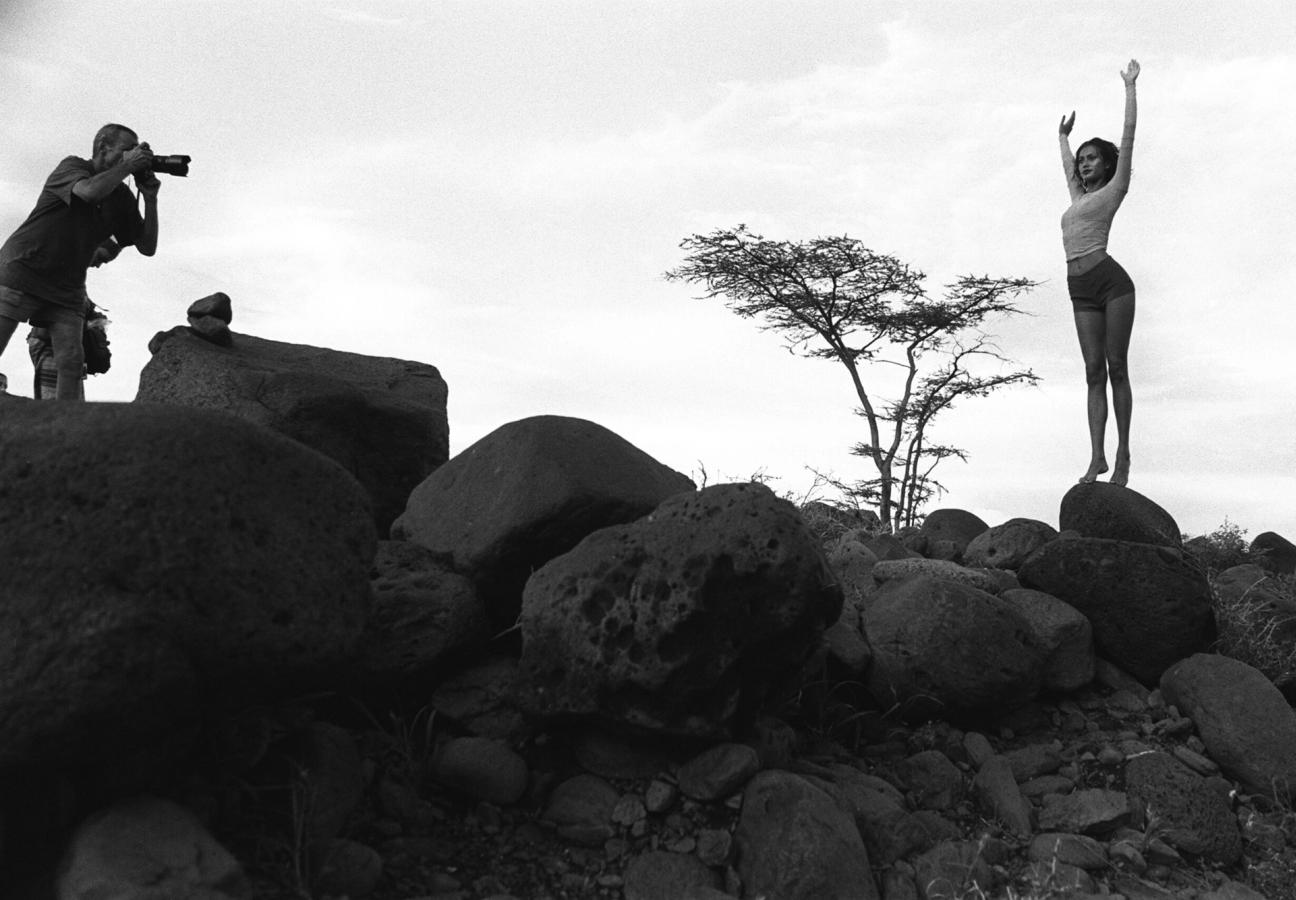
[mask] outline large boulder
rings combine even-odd
[[[526,584],[520,619],[523,647],[519,680],[520,702],[535,715],[587,714],[657,732],[711,737],[727,736],[736,724],[751,720],[770,691],[795,675],[841,611],[842,596],[819,546],[794,507],[760,484],[721,485],[673,497],[636,523],[602,529],[537,571]]]
[[[919,577],[887,583],[864,611],[864,630],[874,654],[867,682],[869,693],[885,710],[896,706],[904,717],[919,720],[936,715],[956,720],[1011,708],[1033,699],[1041,689],[1046,653],[1029,622],[1010,604],[987,592],[953,581]]]
[[[585,420],[558,416],[538,416],[503,425],[464,450],[418,485],[392,530],[392,537],[418,543],[451,560],[454,568],[472,578],[497,628],[512,626],[518,614],[523,586],[534,570],[568,550],[594,530],[639,519],[671,495],[695,490],[692,480],[662,464],[606,428]]]
[[[1168,666],[1208,645],[1214,634],[1211,590],[1205,574],[1177,551],[1152,544],[1093,538],[1053,540],[1026,559],[1017,574],[1023,585],[1057,597],[1079,610],[1092,624],[1096,651],[1147,685],[1153,685]]]
[[[988,529],[987,523],[975,514],[965,510],[954,508],[941,508],[928,513],[918,531],[926,538],[929,551],[942,546],[947,552],[935,557],[946,559],[960,559],[969,542]]]
[[[45,761],[109,755],[111,745],[136,745],[160,733],[172,733],[193,710],[192,692],[199,683],[218,685],[221,693],[246,686],[264,694],[267,685],[285,688],[328,671],[353,651],[370,602],[369,565],[377,543],[367,495],[354,479],[334,462],[294,441],[230,416],[203,410],[137,404],[44,404],[13,399],[0,402],[0,693],[0,765],[38,757]]]
[[[1044,690],[1066,693],[1078,690],[1091,682],[1095,673],[1095,664],[1092,626],[1082,613],[1071,605],[1049,594],[1024,588],[1005,590],[999,596],[1014,607],[1031,626],[1047,655],[1043,677]]]
[[[1250,553],[1263,554],[1262,564],[1271,571],[1282,574],[1296,574],[1296,544],[1276,533],[1267,531],[1257,535],[1249,546]]]
[[[374,522],[383,536],[402,509],[411,490],[448,457],[447,386],[435,367],[422,363],[370,356],[234,334],[228,347],[205,340],[182,325],[153,343],[157,350],[140,374],[137,402],[174,404],[222,411],[280,432],[335,460],[361,483],[372,497]]]
[[[1225,772],[1242,782],[1248,791],[1291,802],[1296,796],[1296,713],[1279,691],[1260,671],[1240,661],[1217,654],[1198,653],[1169,668],[1159,680],[1164,699],[1193,721],[1209,755]]]
[[[1030,554],[1058,536],[1057,530],[1045,522],[1026,518],[1014,518],[984,531],[972,539],[963,551],[963,563],[968,566],[1013,570],[1017,570]]]
[[[1182,535],[1173,517],[1155,502],[1130,488],[1105,482],[1075,484],[1062,498],[1058,524],[1063,531],[1074,531],[1085,537],[1153,544],[1176,548],[1181,547]]]

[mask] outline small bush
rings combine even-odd
[[[1210,572],[1220,572],[1237,565],[1258,562],[1258,554],[1250,552],[1249,543],[1246,539],[1246,530],[1231,522],[1226,517],[1222,525],[1209,534],[1195,537],[1184,536],[1184,548]]]

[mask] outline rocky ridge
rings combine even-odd
[[[42,564],[0,568],[0,617],[11,640],[0,664],[0,893],[11,897],[376,898],[968,898],[973,897],[1292,898],[1296,869],[1296,724],[1290,671],[1267,672],[1213,651],[1221,594],[1247,606],[1290,652],[1290,582],[1265,569],[1208,573],[1182,545],[1172,517],[1149,499],[1110,484],[1076,486],[1062,498],[1058,526],[1018,518],[992,528],[963,510],[937,510],[908,535],[823,524],[824,510],[800,511],[757,484],[700,489],[596,424],[550,416],[510,423],[431,474],[410,496],[389,540],[376,540],[370,504],[385,494],[315,449],[224,413],[148,404],[89,404],[71,411],[5,398],[0,434],[0,555]],[[183,370],[186,343],[170,339],[171,364]],[[52,443],[80,449],[53,460],[39,450]]]

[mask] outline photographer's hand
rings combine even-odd
[[[148,170],[152,164],[153,154],[148,144],[144,142],[126,151],[121,158],[121,165],[125,166],[129,173],[137,174]]]
[[[146,201],[156,199],[161,183],[157,176],[150,169],[144,169],[135,173],[134,178],[137,189]]]

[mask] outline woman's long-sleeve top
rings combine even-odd
[[[1101,187],[1087,192],[1075,169],[1075,157],[1071,152],[1067,135],[1059,133],[1061,156],[1072,202],[1061,218],[1064,249],[1068,261],[1098,250],[1105,250],[1114,217],[1129,189],[1133,144],[1137,113],[1135,88],[1132,83],[1126,86],[1125,115],[1117,167],[1113,177]]]

